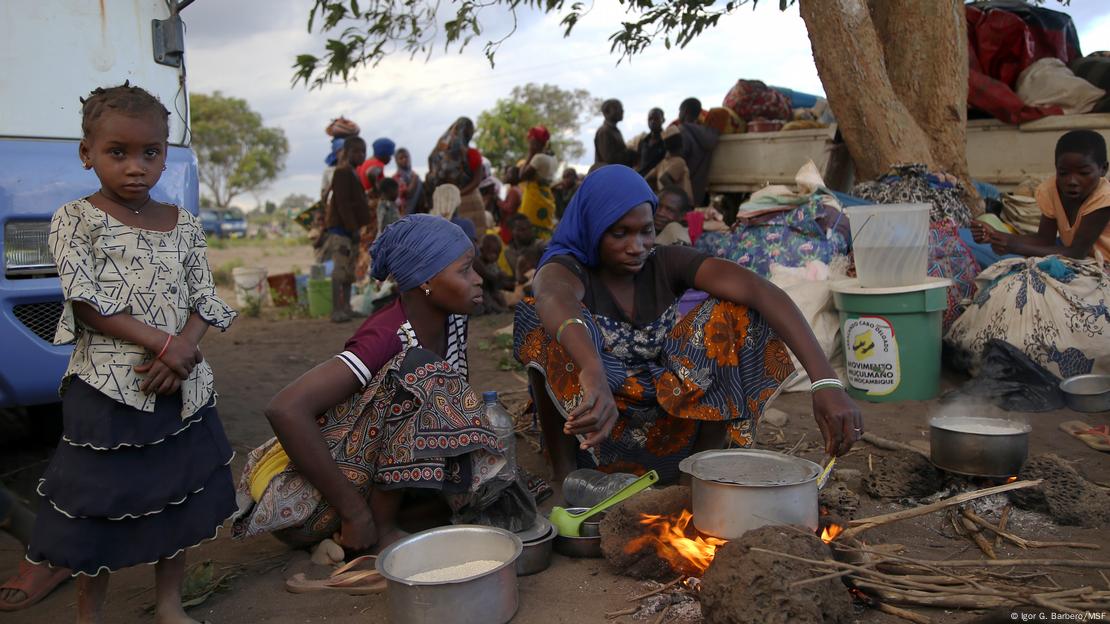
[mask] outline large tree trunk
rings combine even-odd
[[[884,50],[884,58],[887,74],[894,91],[924,132],[929,142],[929,149],[938,168],[966,180],[968,176],[966,156],[966,135],[968,76],[967,29],[963,0],[870,0],[870,12],[876,32]]]
[[[892,164],[907,162],[923,163],[934,169],[937,163],[930,149],[930,140],[907,107],[902,103],[888,76],[882,47],[868,7],[867,0],[800,0],[800,13],[807,26],[816,65],[830,105],[837,118],[840,131],[856,165],[858,178],[871,179],[887,171]]]

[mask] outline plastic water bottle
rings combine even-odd
[[[563,483],[563,494],[568,506],[577,507],[592,507],[603,501],[638,479],[636,475],[625,473],[615,473],[609,474],[591,469],[578,469],[568,474]]]
[[[516,479],[516,464],[515,429],[513,416],[499,403],[497,391],[483,392],[486,416],[490,425],[500,441],[505,451],[506,466],[499,475],[507,480]]]

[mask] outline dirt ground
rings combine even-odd
[[[221,418],[238,456],[232,465],[237,477],[248,451],[273,435],[262,413],[265,404],[280,388],[311,367],[338,352],[356,324],[335,325],[323,320],[294,319],[267,309],[261,318],[241,318],[227,333],[209,335],[202,348],[215,371]],[[211,560],[221,572],[229,572],[226,587],[189,612],[193,617],[219,624],[238,622],[386,622],[386,595],[355,597],[338,594],[292,594],[284,591],[283,578],[305,568],[308,555],[266,537],[238,543],[223,535],[189,552],[190,562]],[[513,621],[520,624],[634,622],[630,617],[607,620],[604,614],[629,607],[628,598],[645,591],[642,583],[613,574],[602,560],[577,560],[556,555],[548,571],[519,579],[520,609]],[[1089,479],[1110,485],[1110,455],[1092,450],[1059,430],[1058,423],[1079,417],[1095,424],[1108,421],[1106,415],[1088,416],[1062,411],[1027,416],[1033,425],[1029,454],[1054,453],[1075,462],[1075,467]],[[937,514],[886,526],[865,534],[868,542],[904,544],[908,555],[932,559],[982,557],[966,539],[955,538]],[[1041,550],[1033,554],[1003,544],[999,558],[1038,557],[1109,559],[1110,539],[1105,526],[1091,529],[1055,526],[1045,515],[1019,511],[1011,518],[1011,530],[1026,538],[1100,543],[1102,551]],[[521,373],[501,369],[508,353],[490,342],[493,331],[512,322],[509,315],[473,319],[471,326],[471,380],[477,390],[521,391],[525,387]],[[25,496],[44,467],[50,449],[27,439],[25,428],[8,415],[0,420],[0,479]],[[886,438],[903,441],[928,440],[928,419],[938,408],[936,401],[862,405],[868,430]],[[783,428],[763,427],[759,438],[762,446],[779,449],[791,447],[801,440],[799,455],[820,462],[822,454],[813,442],[819,439],[806,393],[783,395],[773,406],[789,415]],[[153,570],[144,566],[114,574],[107,609],[110,621],[125,624],[151,621]],[[263,264],[273,273],[312,263],[307,248],[235,248],[210,250],[213,268],[239,257],[246,265]],[[75,583],[67,583],[33,609],[0,617],[3,622],[49,623],[71,621],[76,595]],[[17,568],[23,549],[14,539],[0,532],[0,577],[6,577]],[[838,466],[867,473],[869,463],[886,452],[861,442]],[[1056,580],[1066,587],[1110,585],[1096,573],[1051,570]],[[527,440],[518,439],[518,452],[525,467],[545,475],[542,458]],[[975,622],[982,615],[933,609],[918,611],[937,622]],[[875,501],[863,494],[859,518],[900,509],[899,504]],[[901,622],[898,618],[857,606],[855,622]],[[562,497],[558,493],[544,505],[545,510]],[[1005,612],[997,622],[1020,618]]]

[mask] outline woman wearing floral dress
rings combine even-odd
[[[646,182],[631,168],[611,164],[587,176],[557,228],[534,281],[535,297],[517,306],[513,341],[516,357],[529,368],[530,380],[556,479],[582,465],[641,474],[655,468],[664,482],[678,479],[678,462],[694,452],[727,446],[748,447],[754,442],[754,427],[765,406],[793,370],[786,347],[791,346],[815,383],[813,409],[829,454],[844,454],[862,434],[862,420],[856,405],[847,397],[802,315],[783,292],[746,269],[686,247],[654,247],[653,213],[658,200]],[[678,314],[678,298],[692,287],[709,293],[711,298],[684,316]]]

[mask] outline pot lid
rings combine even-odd
[[[773,487],[799,484],[815,480],[820,472],[820,468],[816,463],[800,458],[771,451],[747,449],[729,449],[725,450],[704,451],[684,459],[680,464],[680,470],[700,480],[753,487]]]
[[[931,426],[940,429],[957,433],[961,433],[996,436],[1003,436],[1023,434],[1031,432],[1031,426],[1022,422],[997,418],[965,416],[946,416],[933,418],[930,422]]]
[[[554,527],[549,520],[540,514],[537,514],[535,522],[532,526],[516,533],[523,543],[527,543],[540,540],[548,535]]]

